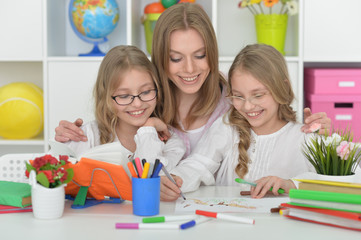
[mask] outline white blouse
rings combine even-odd
[[[177,167],[171,171],[172,173],[181,177],[183,181],[182,191],[187,192],[197,190],[200,184],[211,185],[236,185],[241,187],[241,185],[233,180],[238,177],[235,170],[238,160],[238,147],[239,137],[237,132],[229,125],[223,122],[228,120],[227,116],[223,119],[217,119],[209,130],[200,141],[197,147],[189,157],[181,161]],[[302,125],[297,123],[289,122],[285,126],[275,133],[267,135],[258,135],[251,131],[251,144],[248,152],[250,159],[249,170],[244,179],[250,181],[254,181],[267,176],[277,176],[282,178],[289,179],[307,171],[314,171],[312,166],[303,155],[302,150],[302,145],[308,136],[300,130]],[[249,190],[249,185],[244,187]]]

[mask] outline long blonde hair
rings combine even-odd
[[[202,37],[205,44],[207,61],[210,68],[210,72],[206,80],[202,86],[198,98],[191,107],[186,120],[186,125],[191,125],[198,117],[210,115],[214,111],[221,96],[220,86],[226,84],[224,77],[219,73],[218,60],[218,48],[216,38],[212,24],[206,12],[198,4],[184,3],[180,3],[174,5],[163,12],[157,21],[153,34],[152,53],[151,59],[157,69],[161,84],[162,89],[164,96],[164,100],[161,106],[163,119],[168,124],[176,128],[181,130],[178,120],[178,108],[179,104],[176,99],[176,93],[177,88],[174,84],[168,77],[169,62],[170,56],[170,36],[173,31],[179,30],[194,29],[199,32]]]
[[[278,119],[288,122],[290,121],[295,122],[296,120],[296,112],[292,109],[291,104],[295,97],[290,81],[286,62],[282,54],[281,54],[274,48],[270,46],[261,44],[253,44],[245,47],[236,57],[229,70],[229,95],[231,95],[232,87],[232,79],[233,75],[236,70],[249,73],[260,82],[268,89],[275,101],[279,104],[278,113]],[[247,152],[250,145],[250,125],[246,119],[232,106],[230,110],[229,123],[237,129],[240,139],[238,146],[239,154],[238,163],[235,170],[238,176],[243,177],[247,174],[249,159]]]
[[[93,90],[93,93],[95,101],[95,116],[98,124],[101,144],[109,143],[114,141],[116,135],[115,128],[119,121],[116,110],[113,106],[112,99],[111,97],[119,83],[123,75],[128,73],[130,69],[135,69],[149,73],[154,82],[157,89],[159,89],[159,82],[156,71],[154,66],[143,52],[134,46],[116,46],[108,52],[102,61],[99,69],[96,83]],[[157,106],[162,100],[162,95],[160,92],[157,97]]]

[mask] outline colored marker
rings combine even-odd
[[[168,224],[164,223],[158,224],[157,223],[153,224],[132,223],[116,223],[115,226],[116,229],[179,229],[181,225],[177,224]]]
[[[170,181],[172,181],[177,187],[177,184],[170,174],[168,172],[164,166],[163,165],[162,169],[165,174]],[[180,193],[183,199],[186,200],[185,196],[184,195],[180,189]]]
[[[155,170],[156,170],[157,167],[160,162],[160,160],[158,159],[156,159],[154,165],[152,175],[153,175]]]
[[[148,178],[151,178],[153,171],[154,164],[153,163],[149,163]]]
[[[146,159],[142,159],[142,164],[143,168],[145,163],[146,163]]]
[[[198,217],[195,215],[179,215],[175,216],[167,216],[151,217],[147,217],[142,219],[142,222],[145,223],[159,223],[173,221],[177,221],[190,220],[195,219]]]
[[[249,184],[250,185],[254,187],[258,186],[257,185],[256,183],[246,181],[242,179],[238,178],[236,178],[235,181],[239,183]],[[277,192],[280,194],[286,193],[285,192],[285,190],[281,188],[279,188]],[[273,187],[271,187],[269,191],[272,191],[273,189]]]
[[[134,159],[132,160],[133,166],[138,177],[138,173],[135,161]]]
[[[238,216],[229,215],[221,213],[211,212],[207,211],[197,210],[194,212],[198,215],[202,215],[208,217],[209,217],[226,220],[242,223],[251,224],[255,224],[255,220],[254,219],[246,218]]]
[[[135,170],[132,162],[128,162],[127,165],[130,172],[132,176],[132,177],[137,178],[138,178],[137,174]]]
[[[196,225],[198,225],[205,222],[212,220],[208,218],[201,218],[199,219],[192,220],[190,221],[180,225],[180,228],[184,230],[185,229],[192,227]]]
[[[138,174],[139,177],[143,176],[142,175],[143,170],[142,167],[141,163],[139,158],[135,158],[135,162]]]
[[[147,161],[144,165],[143,173],[142,174],[141,178],[143,178],[143,179],[148,177],[149,165],[149,164]]]
[[[159,163],[156,168],[155,168],[151,177],[154,178],[158,177],[159,173],[163,166],[163,165],[160,161]]]

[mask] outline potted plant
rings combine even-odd
[[[72,168],[67,168],[68,160],[68,156],[60,156],[57,158],[51,155],[45,155],[26,162],[26,175],[29,179],[30,184],[32,188],[31,192],[34,217],[42,219],[53,219],[61,217],[64,211],[65,193],[64,188],[68,182],[70,182],[74,174]]]
[[[353,137],[352,132],[348,129],[344,130],[335,130],[332,134],[327,132],[323,135],[315,134],[310,138],[306,140],[303,146],[303,153],[308,160],[314,167],[317,173],[322,175],[343,176],[352,176],[361,160],[361,144],[353,142]],[[322,178],[325,180],[330,180],[330,178]],[[338,181],[336,178],[334,181]]]
[[[242,9],[243,8],[248,8],[250,12],[254,15],[255,19],[256,30],[257,36],[257,42],[273,46],[284,55],[285,54],[284,49],[288,19],[288,15],[294,15],[298,13],[298,2],[294,0],[244,0],[239,2],[238,7]]]

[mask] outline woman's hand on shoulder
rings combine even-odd
[[[285,190],[285,193],[288,193],[290,189],[296,188],[296,187],[292,181],[292,180],[287,179],[283,179],[276,176],[267,176],[269,177],[264,177],[256,181],[257,185],[256,187],[252,187],[251,190],[251,197],[254,198],[261,198],[265,196],[270,190],[271,186],[273,188],[271,192],[275,195],[280,195],[277,191],[281,188]]]
[[[161,176],[160,198],[161,201],[168,201],[168,202],[177,200],[180,196],[180,189],[178,189],[182,186],[183,182],[182,178],[181,178],[177,176],[173,176],[173,178],[177,184],[178,185],[176,185],[165,176]]]
[[[82,141],[86,142],[88,140],[84,133],[80,127],[83,123],[83,119],[78,118],[74,123],[64,120],[59,121],[59,126],[55,128],[55,134],[56,132],[55,139],[56,141],[61,142],[73,141],[77,142]]]
[[[310,108],[305,108],[304,111],[304,121],[305,125],[301,128],[302,131],[306,133],[309,133],[313,132],[312,129],[312,125],[316,123],[320,124],[321,125],[319,130],[318,131],[319,134],[324,134],[326,130],[327,131],[329,132],[331,128],[331,119],[326,116],[328,115],[324,112],[312,113]]]
[[[143,126],[150,126],[155,128],[158,133],[158,136],[161,141],[167,141],[170,137],[171,136],[167,125],[161,120],[158,118],[154,117],[150,117],[145,123]]]

